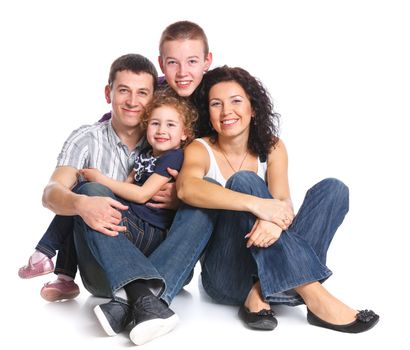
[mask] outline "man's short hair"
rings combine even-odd
[[[138,54],[127,54],[122,56],[121,56],[114,61],[111,66],[109,76],[108,83],[111,89],[116,76],[116,73],[127,70],[137,74],[144,73],[150,74],[153,77],[154,91],[157,87],[158,74],[154,64],[150,60],[143,56]]]

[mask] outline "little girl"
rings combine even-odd
[[[97,168],[83,169],[79,171],[85,180],[101,183],[112,190],[122,203],[128,206],[128,210],[122,212],[122,225],[126,226],[127,230],[123,232],[127,237],[134,244],[147,256],[164,240],[174,217],[175,211],[156,207],[146,203],[155,203],[151,198],[168,182],[173,179],[166,169],[170,168],[179,171],[183,161],[183,147],[193,140],[194,134],[193,126],[197,118],[196,109],[184,98],[177,95],[170,89],[164,89],[157,92],[151,102],[147,105],[141,121],[142,128],[146,131],[147,146],[136,158],[134,168],[125,182],[114,180],[100,173]],[[53,242],[54,251],[41,251],[37,249],[31,256],[27,265],[19,269],[19,277],[24,278],[31,278],[52,272],[54,268],[51,258],[55,255],[55,251],[61,249],[70,239],[72,235],[72,225],[59,225],[55,230],[55,243]],[[78,286],[74,284],[75,271],[68,276],[60,273],[56,281],[46,283],[41,292],[42,297],[49,301],[74,298],[79,294]],[[73,283],[77,288],[67,287],[67,293],[61,293],[62,287],[52,288],[54,283]],[[63,221],[72,220],[71,217],[61,217]],[[73,259],[74,251],[69,258]],[[80,182],[77,187],[81,186]]]

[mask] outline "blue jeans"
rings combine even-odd
[[[53,219],[46,232],[37,245],[36,249],[42,252],[50,258],[54,256],[58,250],[55,272],[56,274],[61,273],[70,276],[74,278],[77,270],[77,257],[73,234],[74,226],[74,216],[66,216],[56,215]],[[142,220],[131,210],[122,211],[122,225],[126,226],[127,230],[123,233],[145,256],[150,255],[155,248],[166,238],[166,230],[160,229]],[[87,182],[81,182],[73,188],[73,192],[79,193],[79,189]],[[129,202],[120,198],[119,200],[125,205],[129,206]]]
[[[103,297],[120,298],[116,294],[122,287],[135,280],[147,280],[155,282],[161,287],[159,297],[169,304],[189,278],[213,231],[213,224],[218,213],[214,210],[198,209],[183,204],[178,210],[166,238],[150,255],[146,256],[122,233],[115,237],[109,237],[88,227],[80,217],[75,217],[74,224],[74,238],[77,251],[78,263],[83,283],[87,290],[93,295]],[[79,188],[78,193],[93,196],[104,196],[116,198],[114,194],[105,186],[95,183],[89,183]]]
[[[53,219],[46,231],[38,243],[35,249],[41,252],[50,258],[56,255],[56,251],[58,251],[54,273],[61,273],[70,276],[74,278],[77,271],[77,259],[73,236],[74,220],[73,216],[66,216],[56,215]],[[75,192],[86,182],[81,182],[73,187],[72,191]]]
[[[255,221],[255,217],[251,213],[222,210],[220,214],[211,240],[202,260],[202,281],[205,291],[216,301],[223,304],[238,305],[242,304],[246,298],[255,281],[259,280],[263,296],[270,304],[278,304],[297,305],[304,302],[293,289],[301,285],[315,281],[325,281],[332,273],[326,266],[326,256],[329,245],[337,229],[342,222],[348,210],[348,189],[343,183],[336,179],[325,179],[314,186],[308,191],[302,205],[291,226],[286,230],[274,244],[267,248],[260,248],[256,247],[246,248],[245,234],[250,231]],[[264,181],[253,172],[242,171],[235,174],[228,180],[226,187],[239,192],[251,194],[263,198],[272,198]]]

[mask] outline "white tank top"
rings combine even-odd
[[[211,178],[215,180],[225,187],[227,179],[225,179],[220,171],[213,152],[211,148],[205,140],[200,138],[194,140],[203,144],[207,150],[209,155],[210,160],[210,164],[209,169],[205,177]],[[266,181],[267,162],[261,162],[258,156],[258,162],[257,175],[265,181]]]

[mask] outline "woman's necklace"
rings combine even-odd
[[[235,170],[228,158],[224,151],[223,151],[221,147],[219,147],[224,157],[232,170],[236,173],[236,172],[241,170],[243,164],[247,156],[248,152],[247,150],[242,160],[238,169],[239,170]]]

